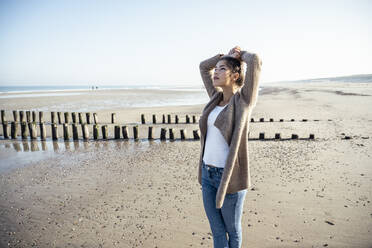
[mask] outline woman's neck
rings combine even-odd
[[[229,101],[232,96],[237,92],[238,88],[234,87],[226,87],[221,88],[223,89],[223,100],[220,101],[219,105],[222,106],[226,105]]]

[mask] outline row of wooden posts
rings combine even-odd
[[[83,119],[84,113],[68,112],[57,112],[51,111],[51,123],[55,123],[62,124],[64,123],[69,124],[70,122],[70,115],[72,123],[77,123],[81,124],[85,123],[90,124],[98,124],[98,118],[97,113],[85,113],[85,122]],[[36,122],[37,118],[37,114],[36,111],[22,111],[12,110],[14,122],[18,122],[18,115],[19,117],[19,122]],[[185,123],[187,124],[192,123],[196,123],[196,117],[194,114],[191,118],[189,115],[185,115]],[[5,110],[1,110],[1,119],[2,123],[6,123]],[[44,112],[40,111],[39,114],[39,123],[44,122]],[[116,113],[111,113],[111,122],[112,124],[116,123]],[[157,117],[154,113],[152,116],[152,123],[155,124],[157,123]],[[172,123],[172,117],[169,113],[167,116],[167,123]],[[145,117],[144,113],[141,116],[141,123],[146,125]],[[176,124],[180,123],[179,120],[179,116],[175,115],[174,123]],[[165,124],[166,122],[166,116],[164,113],[162,116],[162,123]],[[65,118],[62,121],[62,115]],[[93,120],[91,118],[93,115]]]
[[[21,122],[21,135],[22,139],[27,139],[29,135],[31,140],[37,139],[37,130],[35,122]],[[129,139],[128,126],[123,126],[116,125],[114,128],[114,139]],[[12,139],[17,139],[19,126],[17,122],[11,122],[11,135],[10,135]],[[90,138],[89,131],[87,122],[82,124],[81,123],[82,137],[84,140],[88,140]],[[71,137],[69,129],[69,124],[63,122],[63,136],[64,140],[70,140]],[[59,135],[58,134],[57,124],[52,122],[51,126],[52,140],[58,140]],[[78,132],[78,128],[79,124],[72,123],[72,136],[73,140],[79,140]],[[45,141],[46,137],[46,132],[45,123],[41,122],[39,125],[40,131],[40,139]],[[93,139],[99,139],[99,130],[100,128],[98,124],[93,124]],[[108,139],[108,125],[101,125],[102,137],[104,139]],[[4,121],[3,126],[3,133],[4,139],[9,139],[8,128],[8,123]],[[165,140],[166,138],[167,128],[161,128],[160,136],[160,140]],[[133,129],[133,139],[137,140],[139,132],[138,131],[138,125],[132,127]],[[153,127],[149,125],[148,130],[148,139],[150,140],[154,139],[153,132]],[[193,130],[193,140],[200,140],[199,130]],[[186,139],[186,129],[180,129],[180,135],[182,141]],[[174,141],[174,132],[173,128],[168,128],[169,132],[169,139]]]
[[[21,133],[22,139],[27,139],[29,133],[30,139],[37,139],[36,116],[36,111],[19,111]],[[61,112],[51,112],[51,122],[52,140],[58,140],[58,132],[56,120],[56,115],[58,118],[58,123],[63,125],[63,134],[64,140],[69,140],[71,137],[69,130],[69,112],[64,112],[64,119],[65,123],[62,123]],[[90,124],[90,113],[86,113],[86,122],[83,122],[82,113],[78,113],[79,123],[81,126],[83,139],[88,140],[89,136],[88,124]],[[128,139],[128,126],[117,126],[114,127],[115,140],[123,137],[123,139]],[[19,122],[18,121],[18,111],[14,110],[13,113],[14,120],[11,124],[11,138],[16,139],[18,135]],[[78,127],[76,113],[72,111],[72,137],[74,140],[78,140]],[[9,139],[8,126],[8,122],[5,117],[5,111],[1,109],[1,117],[3,128],[3,135],[5,139]],[[43,121],[43,112],[39,112],[39,117],[40,137],[42,141],[46,139],[45,123]],[[97,114],[93,113],[94,124],[93,127],[93,138],[98,140],[99,134],[99,127],[97,123]],[[102,125],[102,139],[108,139],[108,125]],[[161,128],[160,137],[161,141],[166,139],[167,128]],[[138,139],[138,125],[133,126],[133,139]],[[153,126],[148,126],[148,139],[154,139],[153,134]],[[196,140],[200,139],[199,130],[193,130],[193,139]],[[174,141],[174,133],[173,128],[168,128],[169,132],[169,139]],[[182,129],[181,128],[180,133],[181,140],[186,139],[186,130]],[[141,113],[141,123],[146,125],[145,115]],[[265,140],[265,134],[260,132],[258,140]],[[156,115],[152,115],[152,123],[156,125]],[[186,123],[191,123],[190,116],[186,114]],[[115,113],[112,113],[111,119],[112,123],[115,123]],[[281,139],[280,133],[275,133],[275,139]],[[293,133],[291,139],[298,139],[298,135]],[[172,123],[171,116],[172,115],[168,114],[168,123]],[[178,114],[175,117],[175,124],[179,123]],[[163,113],[162,118],[162,123],[166,123],[165,116]],[[196,117],[192,115],[192,123],[196,123]],[[310,134],[308,139],[314,139],[314,134]],[[259,121],[264,123],[264,118],[260,118]],[[253,117],[250,122],[254,122]],[[274,121],[271,117],[270,122]],[[280,119],[281,123],[284,119]],[[307,119],[303,119],[303,121],[307,121]],[[27,121],[25,121],[25,115]]]
[[[22,121],[21,126],[21,135],[22,139],[27,139],[29,135],[31,140],[37,139],[36,122],[31,122],[27,123]],[[120,126],[116,125],[114,128],[114,139],[129,139],[128,130],[128,126]],[[90,137],[87,123],[80,124],[82,131],[82,138],[87,141]],[[11,139],[17,139],[18,133],[18,126],[17,122],[11,122]],[[64,140],[70,140],[69,124],[63,122],[63,136]],[[73,140],[79,140],[78,131],[78,124],[72,123],[72,136]],[[51,125],[52,136],[52,140],[58,140],[58,133],[57,124],[53,123]],[[46,132],[45,125],[43,122],[39,124],[40,132],[40,139],[45,141],[46,137]],[[99,139],[99,125],[94,123],[93,128],[93,139]],[[108,125],[102,125],[101,127],[103,139],[108,139]],[[9,139],[8,129],[7,122],[3,122],[3,133],[4,139]],[[166,140],[167,128],[161,128],[160,135],[160,140]],[[132,127],[133,129],[133,139],[137,140],[139,132],[138,131],[138,125]],[[154,139],[153,132],[153,127],[149,125],[148,130],[148,139],[150,140]],[[200,138],[199,129],[193,131],[193,140],[199,140]],[[174,140],[175,138],[174,132],[173,128],[168,128],[169,134],[169,140]],[[186,140],[186,129],[180,129],[180,136],[181,140]],[[258,139],[261,140],[265,140],[265,133],[261,132]],[[280,133],[276,133],[274,139],[282,139]],[[299,138],[297,134],[292,134],[291,139],[297,139]],[[308,139],[315,139],[314,134],[310,134]]]
[[[91,124],[98,124],[98,118],[97,113],[85,113],[85,123],[82,117],[84,113],[68,112],[56,112],[52,111],[51,114],[51,123],[57,123],[57,119],[59,124],[70,123],[70,115],[72,123],[76,123],[83,124],[83,123]],[[18,122],[18,115],[20,122],[36,122],[37,117],[37,113],[34,111],[21,111],[13,110],[13,118],[15,122]],[[173,123],[172,121],[172,117],[169,113],[167,116],[163,113],[161,123],[166,124],[166,123],[170,124],[172,123],[176,124],[180,123],[178,115],[175,115]],[[185,124],[193,123],[197,123],[195,115],[192,116],[192,122],[189,115],[185,115]],[[2,123],[6,122],[5,114],[5,110],[1,110],[1,119]],[[112,124],[116,123],[116,113],[111,113],[111,122]],[[39,123],[43,122],[44,113],[41,110],[39,113]],[[154,113],[152,116],[152,124],[157,124],[157,117]],[[141,114],[141,123],[146,124],[145,114]],[[258,122],[265,122],[265,118],[259,118]],[[307,119],[303,119],[299,121],[305,122],[310,121]],[[274,118],[270,118],[268,122],[274,122]],[[284,122],[284,119],[279,119],[279,122]],[[251,118],[251,122],[255,122],[254,118]],[[295,119],[290,119],[291,123],[295,121]],[[62,116],[64,116],[64,121],[62,121]],[[93,118],[93,123],[92,122],[91,115]],[[316,119],[312,121],[320,121]],[[328,121],[332,121],[329,118]]]

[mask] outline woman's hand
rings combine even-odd
[[[241,60],[240,55],[241,57],[240,52],[241,54],[241,48],[238,46],[236,46],[230,50],[228,54],[228,56],[234,57],[235,58]]]

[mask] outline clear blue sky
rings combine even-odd
[[[261,82],[372,73],[372,1],[300,1],[219,1],[165,1],[55,0],[0,0],[0,85],[63,84],[111,85],[116,84],[151,84],[196,85],[201,83],[198,67],[200,61],[219,53],[227,53],[232,46],[239,45],[245,50],[259,53],[263,62]]]

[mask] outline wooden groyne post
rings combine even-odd
[[[133,126],[133,132],[134,140],[138,140],[138,126],[136,125],[137,126]]]
[[[51,123],[53,123],[51,124],[56,123],[56,114],[53,110],[51,113]]]
[[[98,124],[98,118],[97,113],[93,113],[94,124]]]
[[[161,128],[160,139],[161,140],[166,140],[166,128]]]
[[[14,122],[18,122],[18,111],[17,110],[13,110],[13,116]]]
[[[46,130],[44,122],[40,122],[39,124],[40,132],[40,137],[42,141],[46,140]]]
[[[148,140],[152,140],[153,138],[153,128],[154,127],[150,126],[148,128]]]
[[[77,123],[73,123],[72,126],[73,140],[77,140],[79,139],[78,132],[78,125]]]
[[[199,130],[193,130],[193,134],[194,140],[199,140],[200,139]]]
[[[116,125],[114,128],[114,135],[115,139],[120,139],[120,126]]]
[[[94,124],[93,127],[93,137],[95,140],[99,138],[99,125],[98,124]]]
[[[58,140],[58,132],[57,125],[56,123],[52,123],[51,125],[52,135],[52,140]]]
[[[11,123],[11,137],[12,139],[16,139],[18,135],[18,123],[14,121],[14,122]]]
[[[180,132],[180,136],[181,140],[185,140],[186,138],[186,131],[183,129],[181,129]]]
[[[101,130],[102,128],[102,137],[103,139],[107,139],[108,135],[108,132],[107,125],[102,125]]]
[[[69,140],[70,138],[69,132],[68,125],[69,124],[65,123],[63,125],[63,130],[64,140]]]
[[[117,114],[113,113],[111,115],[111,123],[114,124],[116,120],[116,115]]]
[[[87,124],[91,124],[91,122],[90,119],[91,121],[90,117],[90,113],[86,113],[86,122]]]
[[[126,141],[128,138],[128,130],[127,126],[122,126],[123,139],[124,138]]]
[[[87,124],[88,123],[84,123],[82,124],[81,125],[83,138],[84,140],[88,140],[89,138],[89,130]]]

